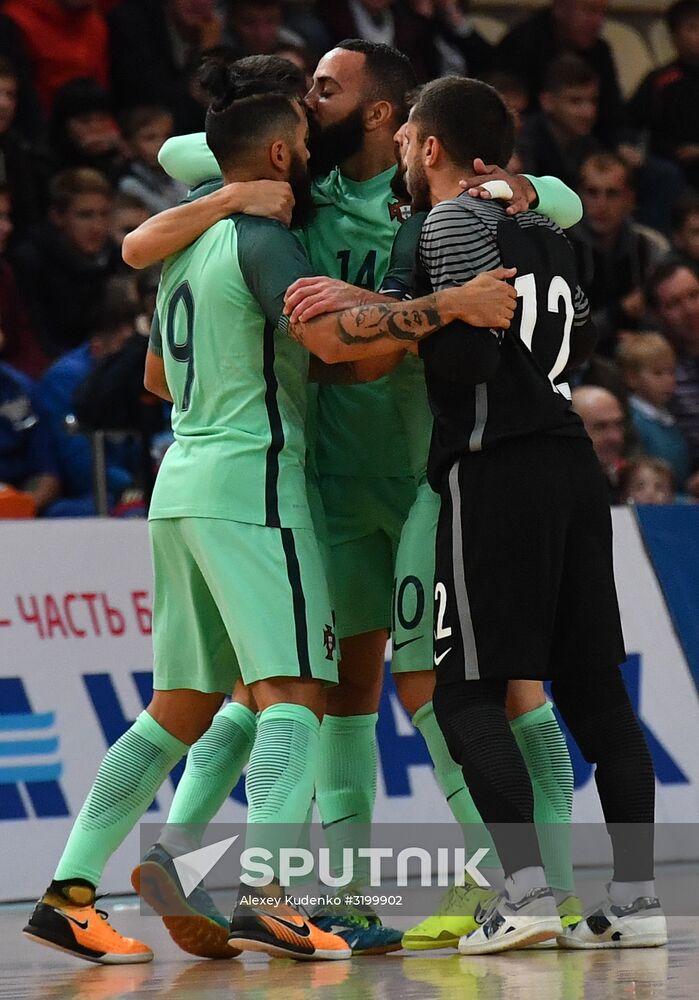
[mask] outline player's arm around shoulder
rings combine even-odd
[[[194,242],[209,228],[225,218],[238,213],[275,220],[286,227],[290,224],[294,201],[290,185],[285,182],[262,180],[228,184],[149,218],[125,237],[122,246],[122,257],[127,264],[136,269],[145,268],[185,249]]]
[[[174,402],[167,383],[163,356],[162,341],[158,312],[156,308],[152,321],[147,354],[145,363],[144,386],[148,392],[168,402]]]

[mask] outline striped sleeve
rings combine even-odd
[[[490,270],[500,265],[501,261],[497,243],[492,232],[482,220],[465,206],[454,201],[445,201],[436,206],[429,215],[423,227],[419,247],[420,259],[435,291],[464,283],[479,273]]]
[[[574,327],[583,327],[590,319],[590,307],[586,296],[582,288],[578,285],[575,290],[574,305]]]

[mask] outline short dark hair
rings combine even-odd
[[[695,274],[691,266],[678,257],[668,257],[656,265],[647,276],[644,288],[646,298],[651,308],[657,309],[659,302],[659,287],[674,276],[679,270],[686,270],[693,274]]]
[[[386,44],[367,41],[363,39],[345,39],[337,44],[335,48],[364,54],[366,62],[366,70],[372,84],[371,97],[376,99],[389,101],[393,105],[395,121],[401,123],[406,120],[410,106],[410,95],[417,85],[417,78],[409,58],[398,49]]]
[[[18,80],[18,73],[15,65],[11,60],[5,56],[0,56],[0,78],[6,79],[10,78]]]
[[[113,190],[107,178],[100,172],[91,168],[80,167],[61,171],[52,178],[49,187],[50,204],[51,208],[59,212],[65,212],[70,206],[75,197],[86,194],[99,194],[111,199],[113,194]]]
[[[306,91],[306,81],[303,71],[289,60],[277,55],[253,55],[241,58],[231,58],[232,49],[221,47],[206,53],[197,72],[198,81],[206,92],[223,104],[230,103],[234,98],[225,96],[228,85],[238,94],[246,81],[251,91],[260,92],[261,86],[274,84],[274,89],[289,96],[302,98]]]
[[[299,95],[295,81],[304,74],[287,60],[273,56],[251,56],[230,64],[212,63],[201,75],[201,82],[212,98],[206,117],[206,136],[208,145],[223,170],[238,158],[259,145],[260,140],[274,126],[291,131],[299,122],[299,113],[292,104]]]
[[[621,169],[624,173],[627,185],[630,189],[635,189],[634,176],[631,167],[615,153],[606,151],[592,153],[587,156],[580,165],[578,173],[578,185],[582,183],[583,172],[588,168],[602,172],[606,172],[615,169]]]
[[[545,75],[542,90],[544,92],[556,94],[565,88],[585,86],[599,82],[598,74],[594,70],[586,61],[573,53],[562,53],[552,61]]]
[[[468,166],[475,157],[481,157],[486,161],[505,167],[512,156],[514,145],[514,126],[513,117],[500,94],[493,88],[479,80],[453,76],[449,76],[428,83],[419,92],[411,113],[411,120],[417,124],[420,141],[424,141],[428,135],[433,135],[440,141],[451,160],[458,166]]]
[[[687,21],[693,18],[699,17],[699,0],[678,0],[668,8],[665,15],[665,19],[670,32],[674,33],[681,29]]]

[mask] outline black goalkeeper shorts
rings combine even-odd
[[[434,656],[438,684],[479,678],[548,679],[573,671],[597,671],[623,663],[625,654],[613,571],[611,519],[606,481],[589,439],[539,435],[506,441],[491,450],[465,455],[454,465],[443,487],[436,550]]]

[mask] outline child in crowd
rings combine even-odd
[[[633,504],[652,504],[656,505],[671,504],[675,501],[673,475],[669,464],[661,459],[644,457],[625,466],[620,475],[620,492],[622,502]]]
[[[174,206],[183,199],[187,191],[186,187],[168,176],[158,164],[158,152],[165,141],[173,134],[173,116],[165,108],[141,106],[133,109],[125,114],[122,121],[122,128],[131,159],[126,174],[120,179],[118,187],[121,192],[135,196],[154,214]]]
[[[92,79],[75,79],[66,84],[57,92],[50,125],[51,145],[58,169],[88,167],[101,173],[113,184],[126,167],[122,138],[111,111],[111,99],[108,93]]]
[[[670,343],[658,332],[626,336],[617,351],[617,357],[625,383],[630,393],[629,402],[632,420],[640,441],[642,449],[648,456],[665,460],[670,467],[676,482],[682,488],[690,475],[691,467],[688,445],[674,418],[667,409],[667,405],[675,393],[676,383],[676,356]]]
[[[126,235],[134,230],[149,218],[151,214],[141,198],[131,194],[127,194],[121,191],[114,196],[112,203],[110,231],[111,239],[120,248]]]

